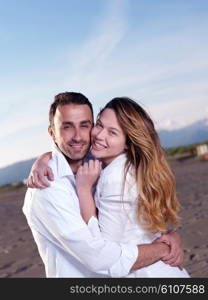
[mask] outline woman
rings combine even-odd
[[[108,103],[101,111],[98,116],[96,124],[92,131],[92,154],[97,158],[101,160],[104,168],[99,179],[96,187],[95,198],[96,205],[98,209],[98,216],[100,228],[103,236],[111,240],[136,244],[141,244],[150,243],[168,230],[169,225],[176,227],[178,224],[178,218],[179,204],[176,197],[174,177],[167,163],[152,121],[144,109],[131,99],[123,97],[124,98],[115,98]],[[94,164],[91,162],[80,167],[77,174],[76,182],[82,216],[87,223],[91,216],[96,214],[92,191],[93,184],[97,178],[97,174]],[[128,277],[189,277],[186,271],[166,264],[161,260],[151,265],[143,268],[131,273]]]

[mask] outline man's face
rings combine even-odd
[[[49,127],[49,131],[52,136],[54,141],[58,146],[61,151],[71,160],[78,161],[83,159],[90,146],[90,134],[93,124],[92,114],[90,109],[88,105],[66,104],[68,105],[59,105],[56,110],[54,118],[54,127]]]

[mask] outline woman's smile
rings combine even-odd
[[[108,147],[99,142],[95,139],[92,144],[92,146],[93,150],[98,151],[102,150],[107,148]]]

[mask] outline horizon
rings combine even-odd
[[[0,169],[17,162],[30,159],[50,150],[50,138],[47,133],[48,119],[48,111],[50,104],[57,93],[67,91],[76,91],[85,94],[92,103],[96,114],[107,101],[116,96],[129,96],[141,104],[150,115],[154,122],[157,130],[171,130],[183,128],[203,119],[207,119],[208,114],[207,93],[208,87],[206,77],[208,73],[208,2],[204,0],[195,1],[177,0],[173,2],[164,0],[154,1],[115,0],[67,1],[32,1],[20,0],[0,3],[1,69],[1,108],[0,115],[2,128],[0,139],[2,154],[0,160]]]
[[[208,138],[205,140],[200,141],[202,142],[195,142],[187,144],[181,144],[176,146],[168,147],[162,146],[165,151],[177,148],[184,147],[189,147],[193,145],[199,145],[208,144]],[[13,166],[15,164],[22,163],[26,162],[30,160],[36,160],[38,158],[38,154],[37,156],[29,157],[29,158],[17,161],[13,161],[15,162],[9,164],[2,167],[0,167],[0,171],[1,170],[8,167]],[[180,127],[179,131],[181,129]],[[171,129],[170,133],[172,131]],[[178,130],[177,128],[176,130]],[[169,131],[168,129],[167,131]],[[158,130],[157,131],[158,133]]]

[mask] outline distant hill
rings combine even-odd
[[[36,158],[35,158],[28,160],[19,162],[0,169],[0,185],[4,185],[10,183],[18,182],[23,180],[28,177],[31,167]]]
[[[161,143],[164,148],[176,147],[182,145],[188,145],[190,144],[204,142],[202,141],[208,140],[208,119],[205,119],[198,121],[186,127],[175,130],[170,130],[172,131],[166,130],[161,130],[158,132],[160,137]]]
[[[167,149],[168,148],[191,144],[198,143],[208,140],[208,118],[194,123],[191,125],[180,129],[174,130],[162,130],[158,131],[161,141],[162,146]],[[28,160],[19,162],[0,169],[0,186],[8,183],[18,182],[23,180],[27,178],[32,165],[36,158]]]

